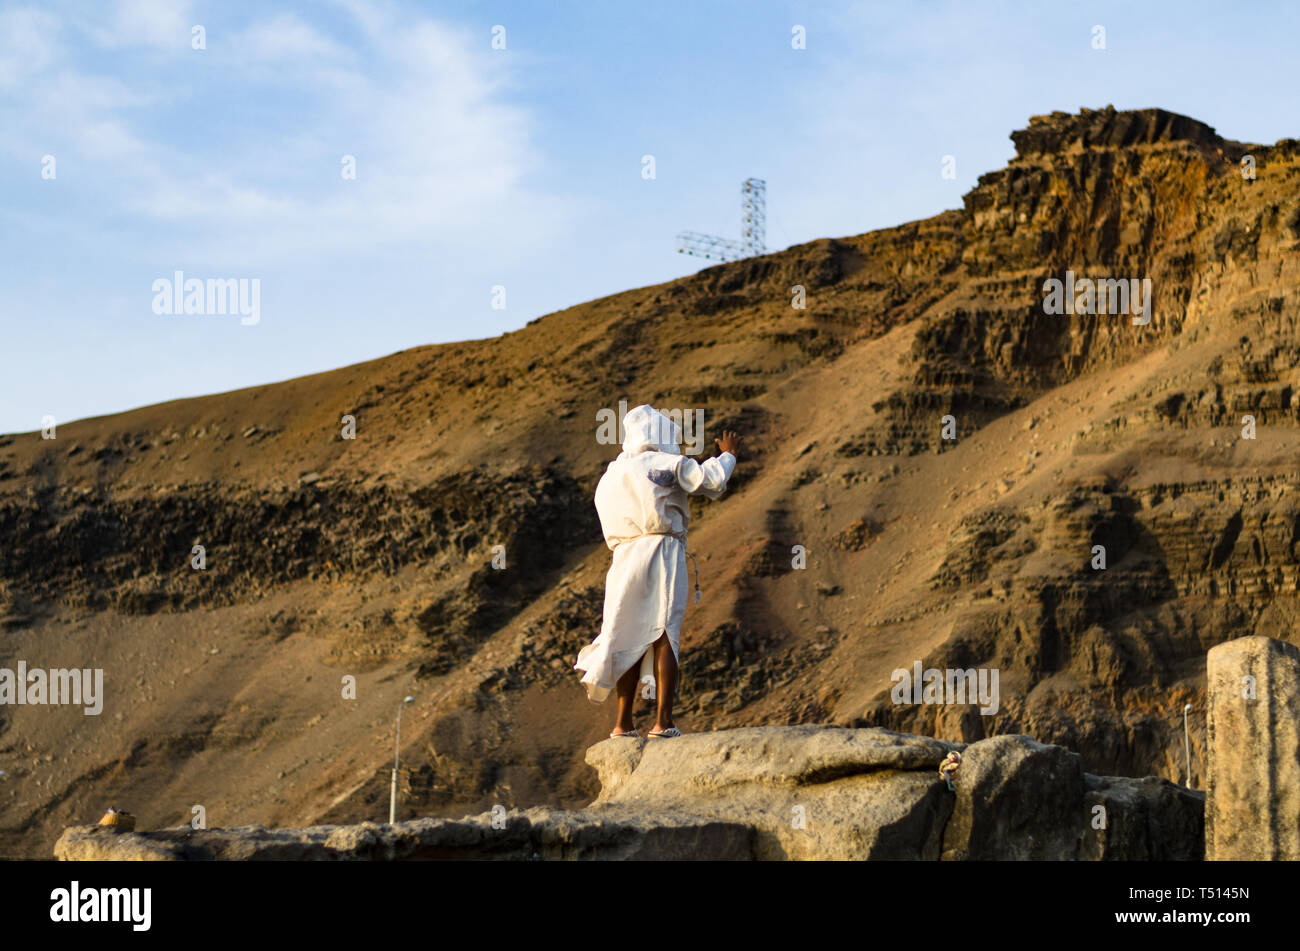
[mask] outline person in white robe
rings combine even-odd
[[[633,710],[638,682],[646,699],[656,699],[656,719],[650,738],[680,737],[671,715],[676,686],[681,627],[687,599],[687,535],[690,494],[720,499],[736,464],[741,438],[731,431],[716,441],[721,454],[701,463],[681,453],[681,428],[675,421],[645,404],[629,410],[624,418],[622,451],[599,480],[594,499],[606,543],[613,553],[606,582],[602,628],[596,640],[581,650],[575,665],[591,702],[603,702],[613,690],[618,698],[617,724],[611,736],[640,737],[633,724]],[[696,570],[696,600],[700,597]]]

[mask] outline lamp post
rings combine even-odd
[[[1185,748],[1185,766],[1186,784],[1190,789],[1190,744],[1188,726],[1188,714],[1193,708],[1192,703],[1187,703],[1183,709]]]
[[[398,776],[398,767],[400,747],[400,727],[402,710],[405,704],[412,703],[415,699],[411,696],[406,696],[398,708],[396,726],[395,751],[394,764],[391,781],[389,824],[395,823]]]

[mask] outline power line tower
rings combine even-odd
[[[677,236],[678,252],[717,261],[733,261],[764,253],[765,249],[765,202],[766,184],[764,180],[752,177],[745,180],[742,186],[742,242],[736,242],[720,237],[685,231]]]
[[[750,255],[762,254],[765,250],[765,231],[766,223],[765,202],[766,184],[764,180],[750,177],[742,184],[742,245]]]

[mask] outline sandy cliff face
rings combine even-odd
[[[867,235],[818,241],[577,306],[495,339],[418,349],[313,377],[68,424],[49,442],[38,433],[0,436],[0,666],[103,667],[108,697],[100,717],[57,707],[0,707],[0,854],[47,856],[60,829],[122,804],[147,828],[184,822],[202,804],[212,825],[299,825],[385,816],[393,713],[405,694],[417,697],[403,719],[403,814],[459,815],[500,805],[576,807],[597,793],[581,755],[613,713],[587,703],[569,665],[598,629],[606,555],[589,498],[612,447],[596,442],[597,411],[628,402],[704,410],[709,438],[735,427],[752,439],[727,499],[699,506],[691,532],[706,598],[687,612],[680,725],[686,730],[823,721],[881,726],[961,741],[1016,731],[1078,751],[1089,773],[1183,778],[1180,709],[1194,702],[1192,782],[1203,778],[1204,653],[1213,644],[1251,633],[1296,641],[1300,483],[1296,351],[1300,346],[1300,142],[1246,146],[1182,115],[1106,110],[1038,117],[1012,136],[1018,153],[1006,168],[983,176],[960,210]],[[891,671],[924,665],[999,669],[999,712],[890,703]],[[1137,326],[1128,314],[1044,314],[1044,281],[1079,277],[1151,280],[1151,323]],[[195,543],[207,548],[207,570],[189,567]],[[342,415],[356,416],[357,439],[341,439]],[[793,286],[807,288],[807,309],[790,308]],[[793,546],[807,549],[807,568],[792,568]],[[356,700],[342,697],[343,677],[357,678]],[[1244,154],[1255,157],[1256,179],[1240,174]],[[1257,438],[1242,439],[1243,416],[1253,416]]]

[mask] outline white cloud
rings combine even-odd
[[[324,59],[335,60],[352,59],[347,50],[294,15],[282,14],[270,20],[254,24],[232,37],[230,46],[251,60],[275,61],[297,59]]]
[[[171,252],[221,262],[253,261],[259,267],[280,259],[346,248],[356,253],[402,241],[491,245],[499,236],[522,245],[555,238],[575,213],[573,200],[549,195],[526,184],[542,163],[528,111],[508,101],[514,80],[505,57],[492,55],[487,39],[386,4],[337,4],[352,18],[353,30],[335,37],[293,15],[281,14],[245,25],[226,42],[215,42],[210,30],[207,50],[161,60],[137,60],[108,77],[84,71],[74,50],[77,36],[103,46],[136,42],[164,46],[189,16],[139,0],[122,0],[106,24],[43,19],[28,10],[16,25],[39,53],[24,70],[39,91],[7,98],[0,87],[0,123],[9,115],[16,140],[28,136],[25,148],[93,159],[96,174],[113,176],[98,193],[104,215],[135,215],[138,243],[166,242]],[[219,101],[208,143],[194,137],[191,121],[184,136],[176,135],[158,110],[189,95],[177,75]],[[247,97],[249,115],[273,102],[277,125],[266,129],[247,119],[239,98]],[[342,180],[339,162],[345,153],[356,156],[357,180]],[[513,225],[504,237],[496,229],[503,219]],[[156,233],[154,224],[169,225],[167,234]],[[202,84],[222,76],[218,89]]]
[[[57,18],[35,8],[19,7],[0,11],[0,91],[16,88],[30,76],[45,68],[56,57],[58,50],[53,36],[58,24]]]
[[[191,29],[195,25],[192,2],[188,0],[116,0],[110,6],[109,25],[94,30],[95,37],[103,46],[116,47],[146,46],[165,50],[190,51]]]

